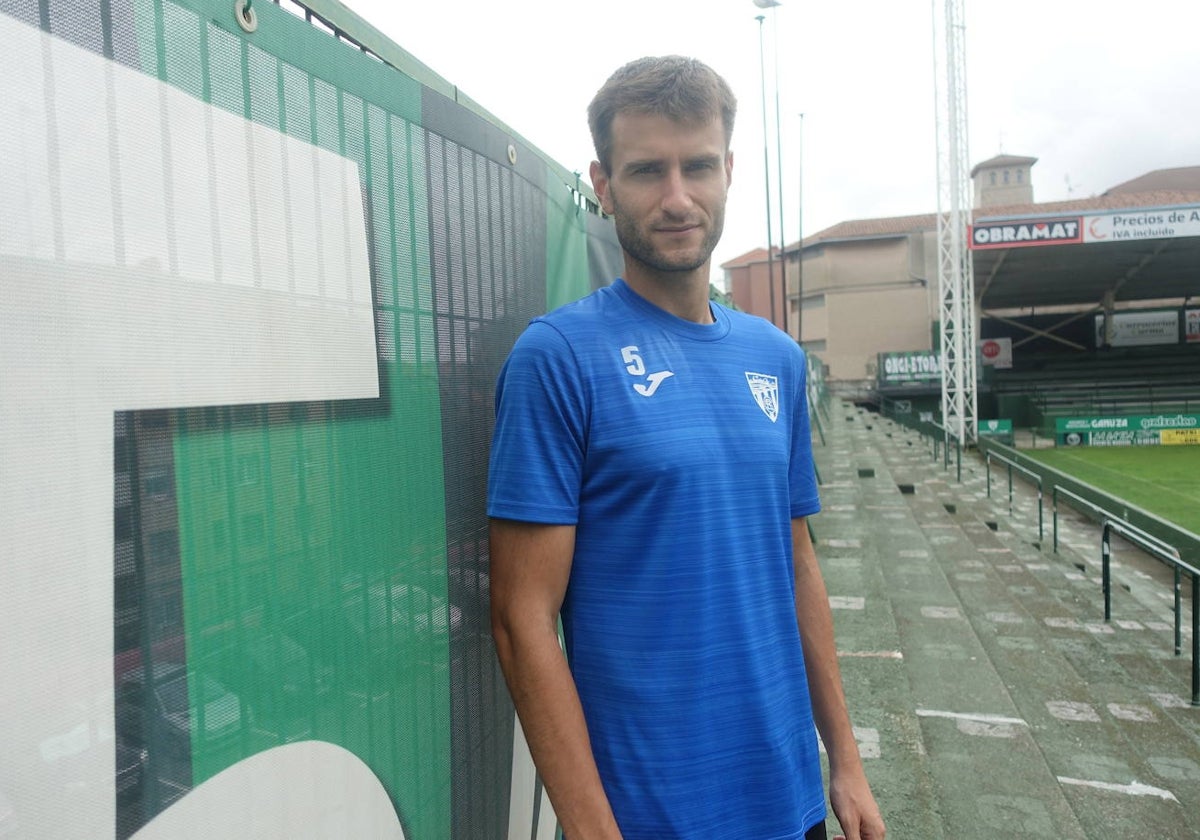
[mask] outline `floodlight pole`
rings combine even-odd
[[[797,225],[798,242],[797,255],[797,298],[796,339],[797,343],[802,345],[803,301],[803,159],[803,138],[804,112],[799,112],[799,146],[798,169],[798,202]]]
[[[779,44],[777,9],[780,3],[775,2],[772,13],[774,36],[774,56],[775,110],[777,142],[777,180],[779,199],[779,213],[781,258],[782,314],[782,328],[785,334],[790,334],[788,328],[788,292],[786,242],[786,227],[784,221],[783,151],[781,129],[780,91],[778,62]]]
[[[760,78],[762,108],[765,194],[766,203],[767,248],[768,288],[770,303],[770,318],[772,325],[776,323],[774,280],[773,275],[773,249],[769,171],[769,149],[767,107],[765,80],[765,62],[763,46],[763,29],[764,15],[759,15],[755,17],[759,24]]]
[[[975,443],[977,432],[977,395],[974,316],[975,303],[972,259],[967,237],[971,217],[969,170],[964,7],[964,0],[932,0],[933,13],[937,151],[938,211],[937,218],[942,380],[942,427],[963,444]]]

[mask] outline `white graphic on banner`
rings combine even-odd
[[[405,836],[388,793],[374,773],[361,759],[342,747],[324,741],[306,741],[275,747],[250,757],[226,769],[196,787],[134,835],[136,840],[175,840],[200,834],[208,838],[266,837],[293,840],[326,840],[330,838],[369,838],[381,840],[404,840]],[[256,805],[249,814],[229,805],[250,798]],[[354,790],[355,798],[351,808],[341,798],[346,790]]]
[[[209,106],[169,86],[0,14],[0,279],[0,359],[0,562],[5,572],[0,588],[0,672],[5,682],[0,707],[0,778],[25,835],[35,837],[110,836],[115,829],[113,711],[114,411],[156,408],[377,397],[378,378],[360,182],[355,163]],[[255,815],[261,808],[247,790],[225,808]],[[309,239],[305,254],[288,248],[285,224]],[[258,817],[255,825],[274,837],[288,835]]]

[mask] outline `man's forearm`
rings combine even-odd
[[[797,620],[803,646],[814,719],[829,758],[830,776],[830,802],[845,834],[838,836],[864,840],[884,840],[886,828],[866,777],[848,713],[837,657],[832,617],[826,589],[804,520],[793,520],[793,551]]]
[[[566,835],[572,840],[594,838],[620,838],[619,832],[596,768],[577,691],[555,634],[517,631],[497,633],[497,652],[533,758]]]
[[[814,559],[797,558],[796,597],[797,619],[802,640],[815,722],[830,758],[831,769],[836,769],[838,764],[847,761],[857,764],[860,760],[847,709],[838,661],[827,591]]]
[[[492,519],[490,529],[492,627],[498,656],[533,758],[560,822],[572,840],[609,839],[620,836],[596,767],[578,693],[557,636],[558,615],[567,586],[574,548],[574,527],[549,526]]]

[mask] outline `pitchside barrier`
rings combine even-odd
[[[1122,499],[1076,479],[1070,475],[1029,457],[1018,450],[982,437],[977,444],[982,454],[998,456],[1020,467],[1022,477],[1039,476],[1047,497],[1055,486],[1067,491],[1098,509],[1110,512],[1114,516],[1156,539],[1177,549],[1181,560],[1195,567],[1200,567],[1200,536]],[[1099,522],[1100,517],[1093,517]]]
[[[1009,514],[1013,516],[1012,487],[1014,472],[1035,485],[1038,493],[1039,545],[1042,541],[1043,502],[1046,495],[1052,499],[1053,552],[1058,553],[1058,518],[1060,502],[1087,516],[1101,528],[1100,547],[1105,620],[1112,619],[1111,536],[1114,532],[1172,569],[1174,578],[1172,611],[1175,631],[1175,656],[1182,654],[1182,605],[1183,575],[1189,578],[1192,611],[1191,680],[1191,704],[1200,707],[1200,559],[1200,536],[1027,456],[996,441],[980,438],[978,447],[988,463],[988,494],[991,494],[991,461],[995,459],[1008,467]]]
[[[210,836],[471,838],[552,837],[556,824],[529,762],[498,667],[489,630],[485,492],[495,375],[512,342],[531,317],[611,280],[619,262],[614,233],[571,175],[335,1],[315,0],[295,12],[257,0],[0,0],[0,564],[0,835],[65,838]]]

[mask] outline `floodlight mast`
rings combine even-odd
[[[942,426],[964,444],[977,439],[977,396],[975,322],[975,301],[972,258],[967,237],[971,219],[966,79],[964,0],[932,0],[937,136],[938,211],[937,215],[940,333],[942,376]]]

